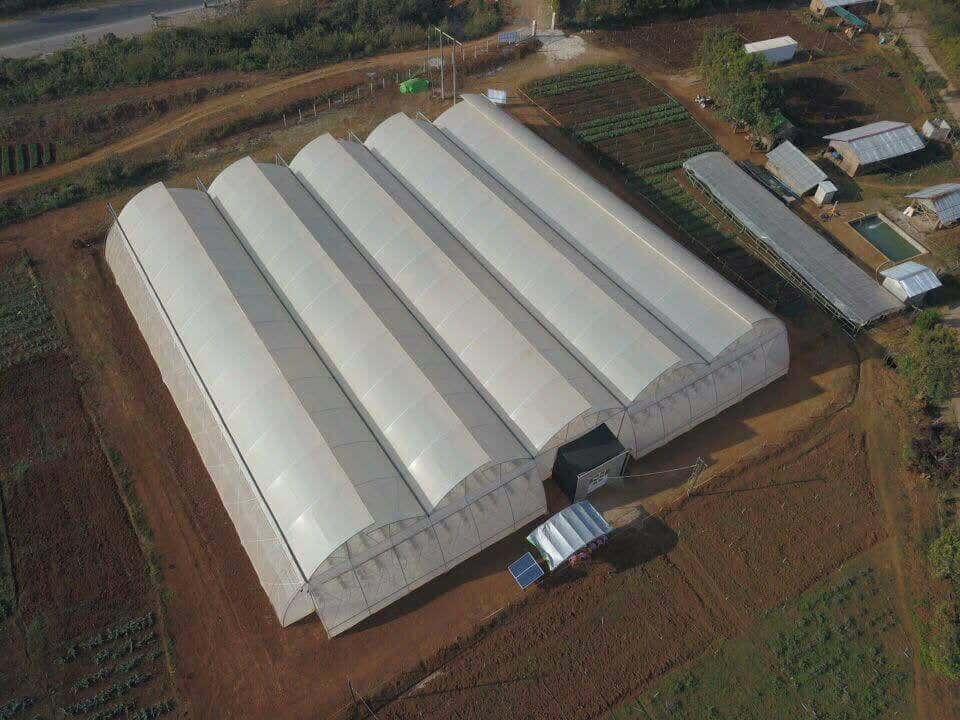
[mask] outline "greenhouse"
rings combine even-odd
[[[637,458],[786,373],[789,355],[784,325],[674,243],[669,237],[483,98],[469,96],[434,124],[397,115],[381,124],[363,144],[324,136],[307,145],[289,165],[239,160],[199,191],[152,186],[130,200],[107,237],[107,260],[282,625],[288,625],[316,611],[330,635],[337,635],[547,511],[543,483],[554,471],[558,451],[587,493],[630,455]]]

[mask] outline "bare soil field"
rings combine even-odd
[[[783,602],[885,536],[884,522],[908,505],[898,463],[901,441],[894,382],[867,339],[856,352],[844,336],[815,313],[791,323],[791,375],[638,463],[637,468],[669,468],[702,454],[712,463],[709,485],[686,502],[678,503],[674,485],[650,481],[626,493],[639,517],[658,510],[668,513],[624,530],[609,549],[587,566],[555,575],[523,598],[504,567],[527,548],[517,533],[332,642],[312,617],[288,629],[280,629],[215,491],[96,245],[106,229],[102,201],[93,201],[0,230],[0,254],[22,247],[34,256],[56,315],[68,330],[76,370],[107,446],[118,448],[151,526],[165,590],[166,626],[173,638],[181,716],[201,718],[259,718],[352,717],[348,680],[377,707],[378,717],[597,717],[613,704],[629,700],[663,676],[753,626],[757,613]],[[168,142],[182,131],[204,131],[249,109],[232,99],[230,109],[202,111],[179,126],[173,118],[147,142]],[[278,149],[293,151],[327,126],[321,120],[274,133],[256,149],[265,159]],[[336,117],[337,127],[367,128],[385,114],[405,106],[393,97]],[[531,68],[550,71],[539,53],[489,78],[473,78],[469,88],[529,79]],[[170,184],[188,186],[194,173],[206,178],[244,148],[237,146],[183,171]],[[929,691],[931,716],[956,717],[947,688]],[[86,471],[83,482],[116,488],[111,478]],[[250,103],[273,103],[266,91]],[[303,76],[288,89],[301,93]],[[112,199],[118,207],[131,192]]]
[[[645,67],[678,72],[694,66],[696,53],[707,30],[719,26],[733,27],[749,42],[788,34],[798,41],[804,50],[814,50],[820,53],[841,53],[850,51],[854,46],[837,33],[830,33],[816,26],[805,25],[800,19],[797,11],[783,8],[772,8],[703,16],[685,20],[664,20],[623,30],[598,31],[598,42],[604,46],[625,48],[636,54],[640,63]]]
[[[867,357],[855,401],[821,425],[801,432],[738,463],[672,512],[626,530],[588,567],[562,571],[529,595],[524,604],[506,611],[495,627],[454,655],[427,667],[436,674],[430,681],[376,711],[381,717],[556,718],[561,707],[570,718],[591,718],[635,695],[664,672],[701,655],[719,641],[748,629],[761,613],[804,590],[848,559],[871,547],[884,536],[876,491],[870,475],[867,431],[858,418],[877,403],[873,376],[882,371],[878,357]]]
[[[802,132],[801,140],[807,145],[823,145],[822,136],[881,119],[913,122],[923,111],[918,99],[905,85],[904,79],[880,54],[863,54],[851,57],[823,59],[812,63],[800,63],[777,71],[776,76],[785,99],[783,111]]]
[[[73,716],[86,719],[121,706],[131,710],[162,706],[173,710],[175,697],[155,591],[148,578],[146,564],[106,458],[86,414],[67,354],[59,351],[4,371],[0,379],[0,488],[14,590],[13,615],[0,622],[0,707],[23,706],[26,717],[52,717],[63,707]]]

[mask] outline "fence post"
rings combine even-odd
[[[357,88],[357,99],[359,100],[361,97],[361,92],[360,85],[358,85]]]
[[[330,96],[328,96],[328,110],[332,109],[332,100]]]
[[[283,115],[283,126],[286,127],[287,125],[286,120],[286,116],[284,112]]]
[[[302,123],[303,119],[302,112],[300,108],[298,106],[298,118],[299,118],[298,122],[301,123]]]

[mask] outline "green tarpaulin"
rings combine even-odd
[[[416,77],[400,83],[400,92],[404,94],[418,93],[426,90],[429,86],[429,81],[423,78]]]

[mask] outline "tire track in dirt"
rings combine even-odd
[[[271,99],[320,81],[343,78],[377,68],[384,69],[410,65],[424,61],[426,50],[415,50],[341,62],[296,75],[272,81],[211,99],[173,117],[160,120],[125,138],[76,159],[52,165],[21,175],[14,175],[0,180],[0,197],[36,185],[50,182],[75,173],[100,162],[113,155],[123,155],[152,145],[184,131],[194,131],[214,126],[236,113],[240,116],[248,116],[275,104]],[[464,49],[482,45],[485,39],[464,43]]]

